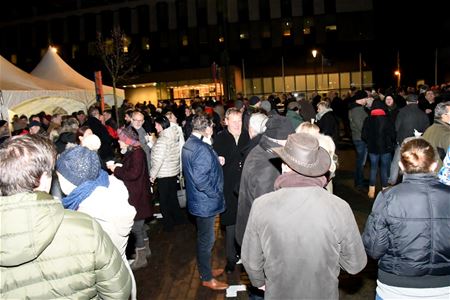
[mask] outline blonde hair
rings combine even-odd
[[[313,124],[309,122],[303,122],[295,129],[296,133],[307,133],[312,134],[314,135],[319,133],[320,132],[320,128],[315,124]]]

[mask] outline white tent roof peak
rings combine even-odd
[[[53,81],[75,88],[86,90],[95,90],[95,83],[77,72],[71,67],[58,55],[56,51],[53,51],[52,47],[50,47],[39,63],[33,70],[31,74],[41,78]],[[104,94],[112,94],[112,88],[108,86],[103,85],[103,90]],[[123,90],[117,88],[117,94],[123,97]]]
[[[69,87],[61,83],[56,82],[37,77],[30,74],[20,69],[0,55],[0,89],[3,90],[68,90],[76,89],[73,87]]]

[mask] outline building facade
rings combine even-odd
[[[127,51],[138,52],[139,61],[133,78],[121,84],[130,87],[154,87],[153,95],[158,98],[185,97],[203,89],[205,95],[225,94],[229,99],[239,91],[251,96],[294,91],[310,93],[314,91],[325,92],[332,89],[343,92],[352,85],[359,87],[377,84],[374,68],[377,63],[377,19],[376,7],[372,0],[111,0],[43,0],[27,6],[18,0],[13,3],[4,4],[7,13],[0,17],[0,50],[3,57],[29,72],[37,63],[50,44],[58,48],[62,58],[78,71],[89,77],[102,66],[96,55],[96,39],[98,32],[107,37],[113,28],[118,26],[126,33]],[[395,53],[385,63],[395,66]],[[210,70],[214,62],[217,69],[215,74]],[[313,57],[312,52],[315,48],[317,55]],[[196,83],[203,85],[196,88]]]

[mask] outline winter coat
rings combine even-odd
[[[425,132],[422,137],[426,140],[437,150],[439,157],[437,171],[442,167],[442,162],[445,157],[447,149],[450,145],[450,124],[447,124],[439,119],[434,120],[434,124],[427,128]]]
[[[128,201],[129,196],[128,191],[123,182],[112,175],[109,176],[109,187],[99,186],[85,199],[81,202],[78,208],[78,211],[86,213],[95,219],[102,227],[111,239],[113,243],[119,251],[122,257],[126,261],[125,251],[128,243],[128,237],[134,222],[133,221],[136,214],[136,210]]]
[[[415,288],[429,288],[450,286],[450,240],[449,236],[450,216],[450,187],[439,182],[434,174],[404,174],[403,182],[378,194],[371,212],[368,218],[363,235],[363,240],[367,254],[371,257],[378,260],[378,280],[385,284],[398,287]]]
[[[305,99],[302,99],[297,102],[300,104],[300,114],[304,121],[310,121],[311,119],[315,119],[315,113],[316,115],[315,109],[312,104],[311,101],[309,101]]]
[[[372,115],[365,119],[362,131],[361,137],[364,142],[366,142],[369,153],[378,154],[382,154],[389,153],[393,152],[395,148],[396,138],[395,130],[394,125],[391,121],[389,117],[385,115],[381,116],[376,116]]]
[[[89,117],[87,121],[87,126],[91,129],[94,134],[98,136],[101,142],[101,145],[98,151],[99,157],[100,155],[101,160],[105,161],[113,159],[114,155],[113,150],[113,138],[109,134],[105,126],[101,122],[101,121],[94,117]]]
[[[180,171],[180,145],[184,139],[181,133],[175,125],[162,130],[152,149],[151,158],[151,164],[150,177],[155,178],[160,178],[173,177],[179,175]]]
[[[320,129],[320,133],[327,135],[331,137],[336,144],[339,138],[339,128],[337,119],[332,109],[329,109],[326,113],[322,115],[320,119],[317,120],[317,125],[318,125]]]
[[[411,103],[400,109],[400,110],[397,116],[395,127],[397,135],[397,141],[400,146],[405,138],[414,136],[414,128],[418,131],[423,133],[429,125],[429,120],[426,114],[421,110],[419,108],[417,104],[411,104]]]
[[[295,130],[303,121],[304,121],[300,114],[296,111],[295,111],[288,109],[286,112],[286,118],[288,118],[292,125]]]
[[[269,150],[272,148],[281,146],[271,141],[264,135],[261,138],[260,143],[250,152],[245,161],[242,173],[239,192],[236,225],[236,240],[240,246],[241,245],[251,208],[254,200],[260,196],[270,192],[274,191],[274,184],[275,180],[281,173],[281,159]]]
[[[0,243],[1,247],[0,263],[1,277],[1,299],[53,299],[57,298],[74,299],[128,299],[131,289],[131,277],[119,253],[108,236],[94,219],[83,213],[63,209],[61,201],[43,192],[23,193],[10,196],[0,197],[0,218],[2,222]]]
[[[151,194],[150,189],[150,182],[147,167],[146,157],[142,148],[138,148],[128,152],[127,151],[122,161],[123,167],[115,167],[114,174],[118,179],[122,180],[127,188],[129,195],[129,203],[136,208],[136,214],[134,220],[142,220],[152,216]]]
[[[287,187],[262,196],[255,200],[253,204],[242,244],[241,257],[246,270],[253,285],[257,287],[265,285],[265,299],[338,299],[339,295],[338,286],[338,277],[341,268],[352,274],[356,274],[365,267],[367,260],[356,221],[349,205],[343,200],[318,186],[306,187]]]
[[[187,205],[189,213],[195,216],[202,217],[211,217],[223,212],[225,209],[225,201],[223,191],[223,172],[217,156],[212,147],[201,140],[196,135],[192,134],[183,146],[182,155],[183,171],[185,178],[185,183],[187,195]]]
[[[221,221],[222,225],[233,225],[236,223],[236,219],[239,187],[242,169],[244,162],[243,152],[250,139],[247,131],[242,130],[237,146],[233,135],[228,130],[224,130],[218,134],[214,140],[213,147],[218,156],[223,156],[225,159],[225,163],[222,167],[224,176],[224,193],[226,205],[226,210],[221,215]]]
[[[363,106],[357,103],[352,103],[349,108],[349,116],[350,126],[352,134],[352,140],[355,141],[361,141],[361,132],[363,127],[364,121],[367,117],[368,115]]]
[[[62,132],[54,143],[56,147],[58,154],[61,154],[65,150],[67,145],[70,144],[76,144],[76,134],[72,132]]]

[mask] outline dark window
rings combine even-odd
[[[30,24],[24,23],[26,24],[21,24],[19,29],[20,31],[21,47],[32,47],[32,25]]]
[[[335,14],[336,12],[336,0],[324,0],[324,5],[325,13],[328,14]]]
[[[156,4],[156,8],[157,24],[158,30],[167,30],[168,28],[169,19],[168,8],[168,3],[164,2],[159,2]]]
[[[51,29],[50,38],[52,43],[60,44],[63,42],[64,36],[64,21],[61,19],[52,19],[50,23],[50,31]]]
[[[101,33],[105,36],[110,36],[113,28],[113,22],[114,24],[113,17],[113,12],[111,11],[104,11],[102,12],[101,13]]]
[[[149,25],[150,21],[149,16],[149,10],[148,6],[139,6],[138,8],[137,6],[138,16],[138,29],[141,34],[144,33],[148,33],[149,31]]]
[[[281,16],[284,17],[291,17],[292,15],[292,7],[291,0],[281,0]]]
[[[36,23],[36,29],[37,45],[39,48],[43,48],[48,46],[48,37],[49,39],[48,32],[48,23],[44,21],[40,21]]]
[[[240,22],[244,22],[249,21],[249,12],[248,1],[238,1],[238,18]]]
[[[260,3],[260,20],[263,21],[269,21],[270,19],[271,14],[270,13],[270,0],[261,0]]]
[[[197,0],[197,24],[202,27],[206,27],[207,25],[207,5],[206,0]]]
[[[130,34],[131,32],[131,10],[128,8],[123,8],[119,10],[119,23],[120,27],[126,34]]]
[[[310,16],[314,14],[314,7],[313,0],[303,0],[303,14],[306,16]]]
[[[177,28],[184,29],[186,29],[188,25],[187,5],[187,1],[185,0],[178,0],[177,2],[176,0],[176,4],[177,24]]]
[[[84,27],[85,39],[88,41],[96,40],[97,30],[101,30],[99,29],[96,28],[96,15],[92,14],[86,14],[84,17]]]
[[[68,40],[72,42],[78,42],[80,39],[80,18],[77,16],[71,16],[67,18],[67,24],[68,36]]]

